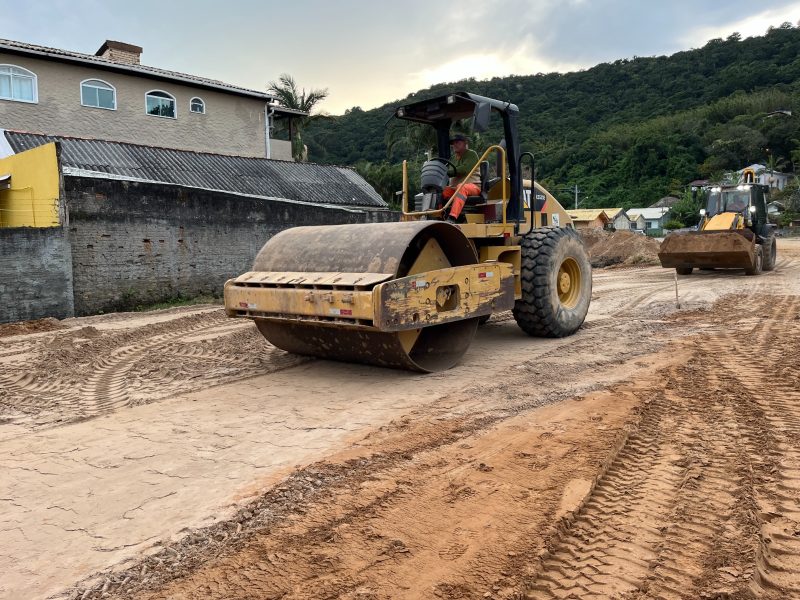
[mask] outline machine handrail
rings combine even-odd
[[[479,159],[463,180],[457,187],[454,193],[445,205],[440,209],[433,209],[425,211],[415,211],[411,212],[407,211],[408,201],[408,195],[407,164],[404,160],[403,167],[403,183],[404,187],[403,192],[403,217],[431,216],[436,216],[440,217],[445,213],[468,180],[492,151],[500,151],[500,169],[502,185],[502,224],[506,225],[506,208],[509,200],[507,190],[508,180],[506,174],[506,149],[499,145],[492,145],[485,150]]]

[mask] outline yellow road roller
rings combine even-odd
[[[411,207],[406,162],[403,171],[402,214],[398,223],[298,227],[282,231],[270,239],[259,252],[250,271],[225,283],[225,310],[230,317],[252,319],[268,342],[291,353],[426,372],[446,370],[461,360],[480,325],[496,312],[511,310],[521,329],[532,336],[561,337],[575,333],[583,323],[591,300],[591,268],[587,254],[568,214],[553,196],[534,181],[521,178],[526,160],[534,173],[533,154],[520,152],[516,105],[464,92],[456,92],[396,108],[395,118],[435,129],[438,156],[422,164],[420,192]],[[469,122],[473,131],[487,131],[492,114],[501,116],[504,139],[486,149],[473,165],[451,154],[451,127]]]

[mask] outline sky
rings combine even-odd
[[[356,106],[367,109],[400,99],[430,85],[472,77],[483,79],[499,76],[572,71],[623,58],[661,55],[702,46],[710,39],[738,32],[744,37],[764,34],[769,26],[800,22],[800,0],[649,0],[459,0],[455,2],[420,0],[384,3],[355,0],[323,1],[229,0],[225,2],[166,0],[35,0],[0,0],[0,38],[93,54],[107,38],[143,46],[142,64],[213,78],[263,92],[282,73],[291,74],[301,87],[329,89],[329,96],[318,108],[332,115]]]

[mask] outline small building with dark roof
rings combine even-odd
[[[345,207],[372,210],[385,210],[389,205],[353,168],[206,153],[103,140],[44,135],[0,130],[0,157],[11,153],[16,154],[52,142],[59,143],[61,167],[64,175],[166,184],[211,191],[217,191],[254,197],[323,206]]]
[[[32,134],[15,131],[0,131],[0,264],[0,297],[15,299],[0,306],[0,322],[48,317],[64,317],[122,310],[183,297],[219,296],[226,280],[250,269],[256,253],[271,236],[289,227],[397,221],[399,216],[353,168],[199,152],[102,140]]]

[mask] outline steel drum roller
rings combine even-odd
[[[280,232],[266,243],[254,260],[253,271],[383,273],[399,278],[438,268],[475,264],[479,261],[474,247],[468,238],[457,228],[443,222],[417,221],[400,223],[299,227]],[[286,351],[323,358],[430,372],[447,369],[457,363],[466,351],[477,329],[479,319],[473,318],[401,332],[386,332],[329,323],[317,323],[294,319],[269,318],[256,320],[259,330],[270,343]]]

